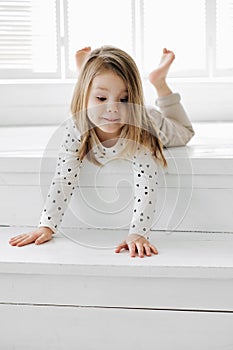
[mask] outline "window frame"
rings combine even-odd
[[[57,60],[57,71],[53,73],[51,72],[42,73],[30,72],[26,69],[0,69],[0,75],[1,79],[36,79],[54,79],[67,80],[76,78],[76,73],[70,70],[69,69],[69,49],[68,26],[68,0],[55,0],[56,8],[56,18]],[[204,0],[206,9],[205,13],[206,23],[205,31],[206,41],[206,68],[198,70],[187,70],[176,72],[171,72],[169,77],[176,78],[183,78],[187,79],[192,78],[199,78],[208,79],[230,77],[233,79],[233,69],[218,69],[216,66],[216,57],[217,53],[216,46],[216,28],[217,24],[216,17],[216,4],[217,0]],[[132,20],[132,42],[133,56],[137,63],[141,72],[145,77],[146,73],[144,65],[144,15],[143,17],[144,0],[131,0]]]

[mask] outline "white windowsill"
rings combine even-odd
[[[214,175],[218,174],[233,175],[233,141],[232,137],[233,133],[233,122],[219,123],[215,123],[193,123],[196,134],[186,147],[181,147],[169,148],[167,154],[168,158],[174,159],[179,168],[179,174],[187,174],[187,171],[192,171],[192,174],[210,174]],[[39,171],[41,160],[44,154],[44,151],[51,137],[57,128],[57,126],[29,126],[27,127],[2,127],[0,130],[0,160],[2,172],[14,171],[17,172],[35,172]],[[48,171],[53,171],[57,154],[57,148],[50,150],[50,156],[53,160],[51,167]],[[171,165],[167,172],[169,174],[175,173],[174,167]],[[192,166],[187,170],[185,167],[188,158]]]

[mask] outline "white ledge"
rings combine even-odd
[[[0,303],[23,305],[61,305],[116,308],[198,310],[233,311],[233,261],[232,257],[233,245],[232,234],[213,234],[185,232],[177,232],[172,234],[153,232],[151,236],[151,242],[156,245],[160,254],[142,258],[136,257],[131,259],[127,251],[118,254],[114,253],[114,246],[126,236],[126,232],[117,230],[87,230],[71,229],[65,231],[73,240],[58,235],[49,242],[38,246],[34,244],[22,247],[13,247],[8,244],[9,238],[17,234],[29,231],[29,227],[7,227],[1,228],[0,241],[1,250],[0,261],[0,277],[3,281],[0,292]],[[74,239],[78,240],[80,244],[74,243]]]
[[[233,131],[233,123],[194,123],[195,137],[184,147],[172,147],[167,150],[166,154],[169,166],[165,173],[172,174],[176,174],[179,168],[179,174],[224,175],[233,175],[233,169],[232,165],[233,157],[233,141],[232,137]],[[47,172],[54,172],[55,162],[59,138],[54,142],[51,143],[51,138],[58,126],[39,126],[31,127],[3,127],[0,131],[0,163],[1,173],[17,172],[29,173],[38,173],[40,170],[42,157],[47,157],[52,160],[47,165]]]
[[[79,275],[135,277],[142,278],[150,277],[157,278],[216,278],[223,279],[233,277],[233,261],[232,257],[233,245],[233,237],[231,233],[222,233],[162,232],[151,232],[151,240],[158,248],[160,254],[142,258],[130,258],[129,253],[125,251],[119,254],[114,253],[114,247],[127,236],[127,231],[121,230],[79,229],[63,229],[63,233],[55,235],[51,241],[39,246],[33,244],[19,248],[10,246],[7,241],[11,236],[23,232],[27,232],[33,228],[11,227],[1,228],[0,243],[1,247],[0,268],[0,273],[41,274],[54,274]]]

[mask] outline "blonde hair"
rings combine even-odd
[[[124,125],[122,128],[121,136],[130,141],[134,141],[135,148],[131,147],[130,154],[134,152],[138,144],[142,144],[150,149],[155,157],[165,166],[167,165],[163,152],[163,146],[158,136],[156,124],[145,109],[142,83],[139,71],[135,62],[131,56],[121,49],[111,46],[104,46],[92,51],[86,60],[79,74],[79,77],[74,92],[71,104],[71,111],[77,127],[81,134],[81,145],[78,151],[78,157],[82,160],[85,156],[94,163],[100,165],[96,158],[92,150],[93,144],[93,140],[97,139],[94,127],[88,117],[87,112],[87,103],[92,82],[95,77],[107,70],[112,71],[124,80],[128,94],[128,102],[130,114],[130,122]],[[128,151],[127,144],[123,152]]]

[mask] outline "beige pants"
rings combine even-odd
[[[173,93],[173,94],[166,96],[158,98],[156,102],[156,106],[159,107],[159,110],[153,107],[148,107],[148,111],[151,116],[155,119],[157,126],[159,130],[159,136],[164,146],[167,147],[183,146],[187,144],[194,135],[195,133],[193,129],[192,125],[183,107],[180,102],[180,95],[177,93]]]

